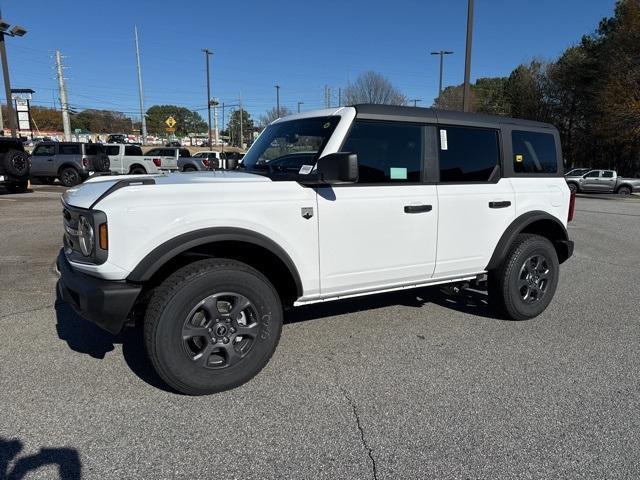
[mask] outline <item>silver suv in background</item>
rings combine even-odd
[[[31,156],[31,177],[46,183],[53,183],[57,177],[63,185],[69,187],[74,186],[82,182],[95,172],[110,172],[110,161],[101,144],[93,143],[67,142],[40,142],[34,149]]]

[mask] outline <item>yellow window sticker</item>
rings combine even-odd
[[[515,155],[515,161],[518,163],[520,163],[524,161],[523,155],[519,154]]]

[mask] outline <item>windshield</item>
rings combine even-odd
[[[309,173],[340,120],[339,116],[309,118],[280,122],[268,126],[244,157],[242,167],[248,170],[261,171],[271,174],[298,173],[305,166],[303,173]]]

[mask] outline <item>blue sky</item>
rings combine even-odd
[[[1,0],[2,16],[13,24],[21,24],[29,30],[25,37],[6,40],[13,87],[36,89],[34,103],[49,106],[58,101],[53,60],[55,48],[64,54],[70,104],[77,108],[106,108],[133,114],[138,111],[133,32],[133,24],[138,24],[146,105],[174,103],[206,113],[205,73],[203,47],[214,51],[212,67],[213,95],[226,103],[236,103],[240,94],[249,113],[256,117],[275,105],[275,83],[281,85],[281,104],[295,110],[297,101],[304,101],[303,109],[321,108],[324,103],[324,84],[332,87],[336,105],[337,91],[364,70],[375,70],[387,76],[408,98],[423,98],[422,106],[430,106],[438,90],[438,60],[428,52],[445,48],[456,53],[446,58],[444,85],[463,82],[467,0],[314,1],[149,1]],[[612,16],[615,0],[476,0],[473,46],[472,77],[506,75],[518,64],[536,57],[551,59],[595,29],[603,16]]]

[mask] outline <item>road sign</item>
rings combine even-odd
[[[172,116],[170,116],[165,120],[165,124],[170,128],[173,129],[175,126],[177,122],[176,121]]]

